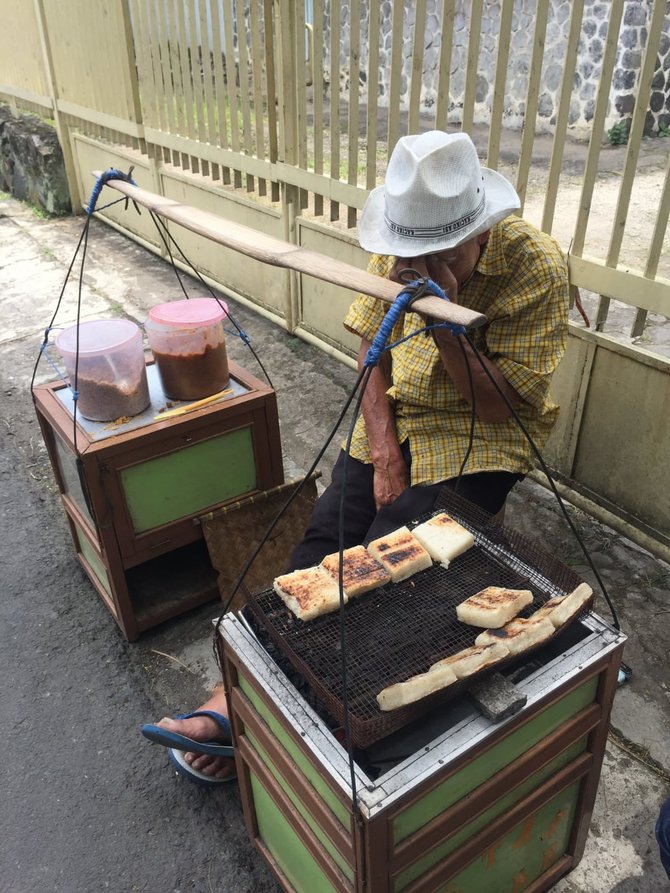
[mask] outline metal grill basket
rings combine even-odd
[[[529,589],[534,593],[534,602],[519,616],[529,616],[551,597],[568,593],[583,581],[572,571],[520,534],[506,531],[488,515],[446,490],[435,510],[444,510],[475,534],[475,545],[445,568],[438,564],[400,583],[387,585],[350,601],[344,609],[344,637],[346,653],[349,720],[352,738],[357,746],[366,747],[461,693],[464,689],[487,674],[485,670],[409,706],[385,713],[377,705],[376,696],[386,686],[426,671],[436,661],[472,645],[480,630],[457,621],[455,605],[488,585]],[[272,589],[254,596],[248,605],[271,639],[312,688],[318,699],[335,719],[343,723],[340,617],[336,612],[306,623],[295,618]],[[495,665],[497,670],[516,659]]]

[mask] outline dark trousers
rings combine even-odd
[[[435,484],[408,487],[391,505],[376,509],[373,491],[373,466],[345,456],[341,451],[333,470],[331,483],[316,503],[305,536],[292,553],[289,570],[317,565],[325,555],[338,551],[340,506],[346,458],[346,491],[343,508],[344,516],[344,549],[364,543],[390,532],[419,516],[432,510],[443,487],[455,489],[457,479],[446,480]],[[523,475],[500,471],[461,476],[458,494],[493,515],[500,510],[514,484],[523,479]],[[411,456],[408,441],[402,447],[406,462],[411,468]]]

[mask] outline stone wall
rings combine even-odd
[[[35,115],[21,114],[15,117],[8,106],[0,105],[0,190],[7,192],[53,215],[67,214],[72,212],[63,156],[55,128]]]
[[[610,0],[585,0],[584,12],[569,117],[569,126],[574,130],[586,130],[593,118],[606,39]],[[607,117],[607,127],[631,117],[653,0],[626,0]],[[504,113],[504,126],[520,128],[523,122],[537,6],[537,0],[515,0]],[[536,127],[537,132],[551,132],[555,122],[560,94],[572,5],[572,0],[551,0],[546,36],[541,89]],[[481,27],[479,70],[476,93],[475,122],[488,122],[492,100],[501,6],[500,0],[486,0]],[[451,98],[449,120],[459,122],[463,99],[469,35],[471,0],[457,0],[453,40],[450,90]],[[670,124],[670,15],[666,15],[656,66],[656,72],[645,131],[649,136]],[[435,107],[441,36],[441,0],[428,0],[422,96],[422,111],[429,112]],[[381,0],[381,19],[379,90],[381,106],[389,102],[393,0]],[[405,0],[404,33],[404,65],[401,84],[403,104],[407,101],[411,75],[414,11],[413,0]],[[342,43],[340,88],[344,94],[348,89],[348,43]],[[361,68],[367,68],[367,36],[362,34]],[[348,27],[348,1],[341,0],[345,35]],[[363,0],[361,19],[367,21],[369,3],[379,0]],[[361,83],[362,99],[367,90],[366,83]]]

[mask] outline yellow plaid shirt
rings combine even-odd
[[[494,361],[523,401],[516,411],[538,447],[542,449],[557,418],[558,407],[548,395],[551,377],[566,349],[568,306],[568,281],[566,261],[556,241],[520,218],[510,217],[494,226],[472,277],[458,293],[458,303],[487,315],[488,323],[471,334],[480,352]],[[408,438],[412,454],[411,484],[433,483],[457,476],[470,440],[471,409],[445,372],[432,336],[421,334],[392,348],[392,386],[386,394],[395,409],[397,435],[401,443]],[[476,421],[473,447],[464,474],[489,471],[528,472],[535,464],[533,451],[513,417],[499,424]],[[372,342],[389,305],[367,295],[357,296],[343,323],[349,331]],[[389,344],[422,328],[423,320],[415,313],[402,314],[393,330]],[[358,419],[350,454],[364,462],[371,462],[363,418]],[[383,277],[388,276],[395,258],[373,254],[367,270]]]

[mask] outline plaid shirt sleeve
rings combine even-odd
[[[509,383],[526,402],[538,408],[543,407],[548,394],[552,375],[565,351],[567,336],[568,300],[568,281],[567,266],[558,245],[549,236],[544,236],[531,246],[525,241],[508,261],[516,272],[511,283],[499,293],[489,313],[490,322],[485,333],[487,355],[495,361]]]
[[[387,305],[384,301],[364,294],[359,294],[352,304],[344,321],[344,326],[347,330],[364,338],[371,342],[377,333],[387,311],[391,305]],[[372,254],[366,271],[387,279],[395,260],[392,256]],[[396,340],[402,327],[400,320],[396,325],[390,341]]]

